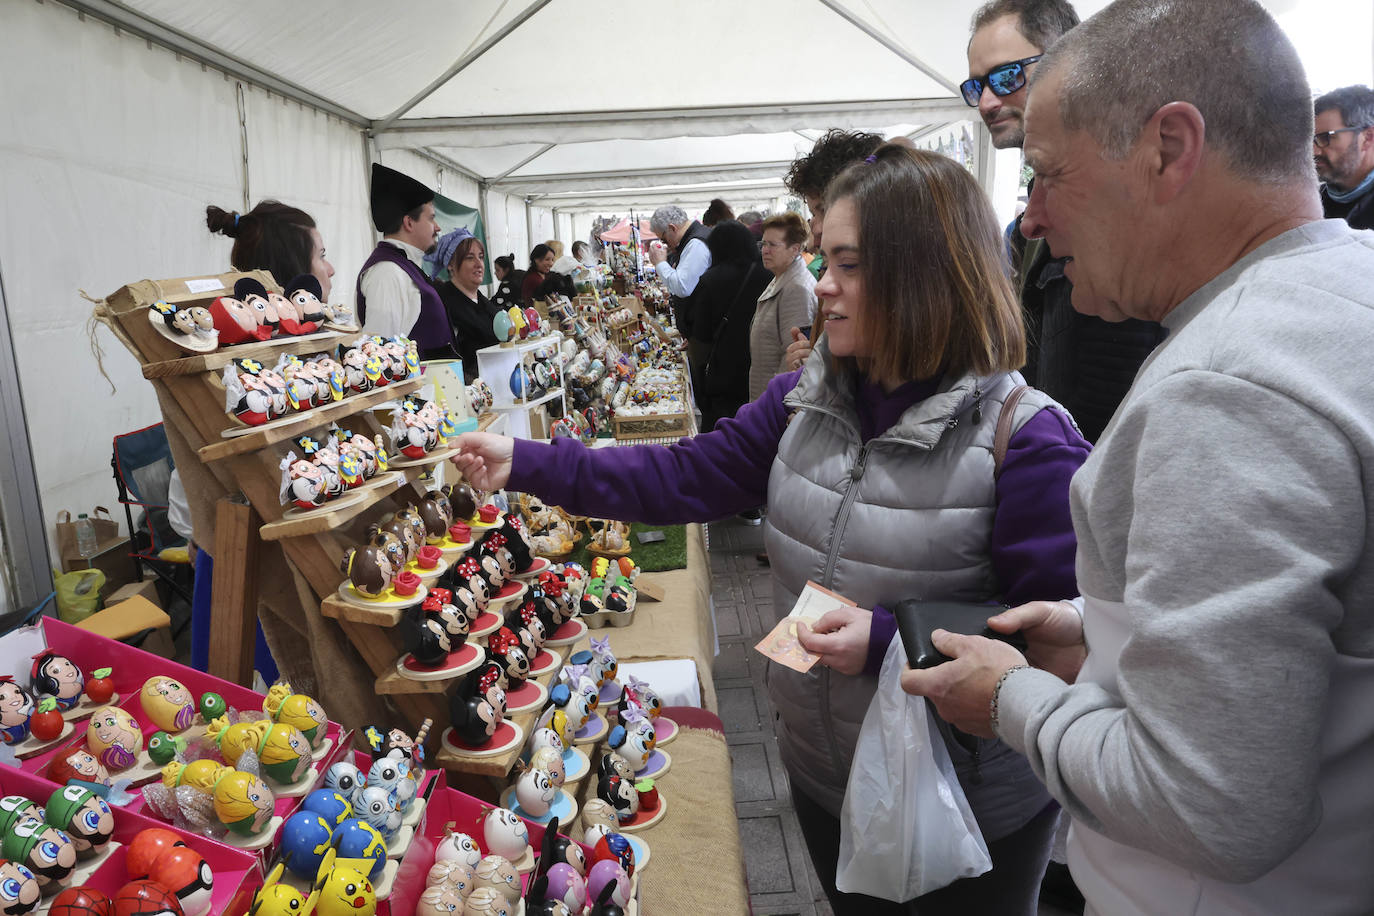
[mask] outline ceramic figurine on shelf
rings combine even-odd
[[[607,776],[618,775],[624,779],[633,781],[635,772],[629,761],[613,749],[602,754],[597,765],[598,776]]]
[[[617,832],[612,831],[598,839],[593,846],[592,857],[589,863],[589,868],[594,868],[597,862],[610,861],[616,863],[629,875],[633,876],[636,866],[634,848],[625,835]]]
[[[198,329],[196,321],[190,310],[173,305],[163,300],[159,300],[150,306],[150,316],[174,335],[190,340]]]
[[[380,880],[386,867],[388,836],[374,824],[359,817],[346,820],[335,828],[331,840],[332,847],[341,859],[359,862],[358,869],[366,873],[370,880]],[[379,802],[384,809],[390,809],[384,794],[380,800],[373,798],[374,803]],[[399,817],[396,823],[399,829]],[[370,788],[366,792],[374,791]]]
[[[425,523],[417,507],[413,505],[403,507],[397,511],[394,517],[408,527],[410,535],[407,542],[411,545],[411,559],[413,560],[421,548],[425,546],[428,533]]]
[[[631,891],[630,875],[619,863],[608,860],[601,860],[592,865],[588,872],[587,883],[588,899],[595,901],[593,912],[597,916],[623,916],[624,908],[629,906]]]
[[[324,787],[337,792],[353,804],[360,795],[361,791],[366,785],[366,776],[353,763],[346,761],[339,761],[330,766],[325,775],[324,782]]]
[[[175,679],[164,676],[153,676],[145,682],[140,693],[140,701],[144,714],[161,729],[170,733],[182,732],[191,725],[196,713],[196,701],[191,691]]]
[[[446,487],[441,491],[448,499],[454,520],[470,521],[476,516],[483,499],[466,483],[461,483],[456,485]]]
[[[53,758],[47,766],[46,775],[51,781],[62,784],[78,782],[85,786],[107,789],[113,784],[106,767],[82,745],[66,749]]]
[[[488,637],[488,647],[492,656],[503,668],[512,691],[517,690],[523,686],[530,673],[530,659],[526,653],[519,637],[508,627],[503,626]]]
[[[284,354],[278,363],[276,371],[280,374],[286,385],[286,393],[290,409],[298,411],[308,410],[316,405],[318,389],[315,377],[307,371],[298,357],[290,354]]]
[[[413,411],[400,410],[395,413],[390,430],[394,447],[409,459],[422,459],[428,452],[430,438],[428,430],[423,420]]]
[[[480,378],[475,378],[473,383],[467,386],[466,391],[472,415],[478,417],[491,411],[494,399],[490,386]]]
[[[255,892],[249,907],[247,916],[297,916],[315,911],[318,896],[313,891],[308,895],[281,881],[285,868],[285,863],[279,863],[268,876],[265,884]],[[316,872],[301,876],[313,880]]]
[[[260,281],[250,277],[243,277],[236,281],[234,288],[234,298],[242,302],[258,326],[267,330],[267,336],[261,339],[268,339],[280,327],[280,317],[275,303],[269,299],[268,291]]]
[[[476,680],[476,690],[493,708],[499,716],[505,716],[507,709],[507,694],[510,684],[503,667],[492,658],[491,650],[488,648],[483,650],[485,654],[485,660],[472,674]]]
[[[632,780],[616,774],[608,775],[603,773],[598,776],[597,787],[597,796],[612,806],[616,812],[618,818],[622,823],[632,820],[639,811],[639,797]]]
[[[328,483],[323,468],[306,459],[298,459],[294,452],[289,452],[280,464],[282,475],[280,493],[280,500],[284,505],[289,503],[303,509],[312,509],[324,504],[328,497]]]
[[[584,878],[566,864],[559,863],[550,867],[531,882],[526,897],[526,916],[567,916],[572,913],[580,916],[585,911],[586,891]]]
[[[424,611],[422,607],[411,607],[406,609],[400,621],[401,633],[406,650],[421,665],[433,667],[443,664],[454,647],[443,624],[436,615],[432,615]]]
[[[154,763],[164,766],[172,761],[180,754],[184,753],[188,745],[185,738],[173,736],[159,729],[148,741],[147,750],[150,758]]]
[[[441,578],[454,593],[457,598],[463,590],[472,595],[473,602],[479,611],[485,611],[494,589],[490,586],[490,580],[487,572],[477,558],[469,555],[450,568],[450,574]]]
[[[296,875],[305,878],[314,878],[326,851],[331,848],[331,838],[335,824],[328,818],[313,810],[302,808],[287,818],[282,827],[278,843],[282,863]]]
[[[627,680],[624,692],[617,705],[617,712],[620,716],[631,706],[637,706],[651,719],[657,718],[661,715],[663,703],[661,699],[648,683],[630,675]]]
[[[477,558],[481,565],[494,592],[498,592],[513,576],[515,569],[514,559],[507,547],[507,538],[498,530],[490,530],[478,545],[476,552]]]
[[[67,833],[40,820],[29,818],[20,820],[10,826],[0,844],[0,854],[7,860],[24,865],[34,874],[44,894],[52,894],[66,886],[77,863],[76,845]]]
[[[502,857],[511,862],[517,862],[523,858],[530,849],[528,830],[523,820],[508,808],[496,807],[488,810],[480,819],[486,848],[490,854]]]
[[[243,301],[233,297],[221,297],[214,300],[208,308],[220,345],[231,345],[249,342],[261,342],[271,338],[271,329],[259,323],[256,316]]]
[[[516,781],[515,795],[519,807],[525,814],[534,818],[542,818],[547,814],[558,795],[558,787],[554,785],[548,773],[532,766],[523,771]]]
[[[415,916],[448,916],[464,911],[464,898],[458,889],[444,885],[428,886],[422,893],[416,905]]]
[[[184,764],[178,761],[172,761],[165,765],[161,772],[161,779],[164,786],[170,789],[186,786],[209,793],[223,773],[224,766],[211,758],[202,758]]]
[[[333,438],[323,438],[304,434],[291,440],[293,451],[298,450],[304,460],[308,460],[321,470],[325,484],[325,500],[336,498],[343,492],[344,486],[339,474],[336,444]]]
[[[357,592],[369,598],[379,598],[388,589],[397,570],[392,564],[392,560],[382,548],[370,544],[351,548],[347,551],[341,564],[341,568]]]
[[[476,675],[484,669],[479,668],[466,678],[452,697],[449,704],[450,723],[456,735],[467,745],[478,746],[485,744],[494,736],[502,718],[502,713],[495,708],[484,693],[480,692]]]
[[[136,763],[143,749],[144,741],[139,725],[128,712],[117,707],[106,706],[94,711],[87,726],[86,741],[88,749],[109,770],[119,770],[128,768]]]
[[[316,789],[308,794],[302,802],[302,810],[309,811],[321,817],[327,823],[326,842],[329,834],[336,826],[354,815],[352,803],[338,791],[329,789]]]
[[[33,656],[30,672],[30,684],[35,693],[54,697],[60,710],[72,709],[80,700],[85,687],[85,679],[79,668],[66,657],[48,649]]]
[[[222,824],[235,834],[246,837],[258,836],[267,828],[273,817],[275,798],[268,786],[259,777],[240,771],[225,767],[211,790],[215,815]]]
[[[363,790],[359,805],[355,810],[355,816],[376,831],[383,841],[390,842],[394,840],[400,829],[403,817],[394,794],[378,786],[370,785]]]
[[[290,683],[280,680],[268,690],[262,709],[275,722],[295,726],[314,748],[320,747],[325,740],[328,727],[328,719],[320,704],[310,696],[293,692]]]
[[[36,875],[24,865],[0,859],[0,914],[23,914],[31,912],[37,905],[42,892]],[[69,912],[78,916],[88,913],[95,916],[110,912],[108,898],[102,893],[81,888],[64,890],[51,903],[50,913],[61,914],[60,906],[69,906]],[[88,903],[89,909],[81,908]]]
[[[325,309],[320,300],[322,289],[318,279],[310,274],[304,274],[293,279],[285,285],[284,295],[291,308],[292,312],[289,317],[283,313],[281,317],[283,329],[292,334],[309,334],[315,332],[325,321]]]
[[[344,369],[348,386],[351,390],[361,393],[365,393],[374,389],[382,380],[381,360],[366,353],[360,343],[349,345],[341,345],[338,361]]]
[[[381,550],[392,570],[392,577],[404,568],[413,559],[402,530],[392,524],[392,520],[388,518],[381,524],[375,523],[368,526],[365,532],[368,539],[368,544]]]
[[[409,811],[417,795],[418,785],[416,780],[411,778],[411,765],[408,759],[399,757],[383,756],[374,761],[368,772],[368,788],[377,788],[391,795],[394,806],[403,814]]]
[[[448,501],[439,491],[430,491],[415,505],[425,526],[427,543],[438,544],[445,540],[449,528],[455,521]]]
[[[548,631],[545,623],[533,601],[526,601],[507,615],[506,624],[519,638],[527,658],[532,664],[544,645]]]
[[[482,854],[475,840],[469,834],[452,831],[451,826],[445,830],[445,835],[438,843],[435,854],[436,862],[455,861],[470,871],[476,868],[482,858]]]
[[[327,851],[321,864],[312,895],[316,899],[315,916],[375,916],[377,905],[375,890],[367,875],[351,865],[337,861],[338,855],[334,849]]]
[[[447,634],[452,651],[456,651],[464,645],[469,634],[472,621],[463,608],[452,603],[452,594],[448,589],[436,588],[430,590],[421,606],[426,615],[440,622]]]
[[[566,780],[566,769],[563,759],[561,749],[550,746],[542,746],[532,751],[529,762],[531,767],[545,772],[555,788],[562,788]]]
[[[653,723],[643,712],[635,707],[624,712],[621,717],[621,723],[610,730],[607,741],[612,748],[625,757],[636,772],[644,770],[656,745],[656,737]]]
[[[226,394],[226,411],[250,426],[261,425],[276,416],[272,389],[260,376],[262,365],[258,360],[244,359],[235,361],[225,366],[222,379]]]

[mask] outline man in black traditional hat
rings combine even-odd
[[[358,279],[357,296],[358,312],[367,333],[387,337],[405,334],[415,340],[421,352],[442,348],[451,343],[451,332],[440,297],[421,267],[424,254],[433,248],[440,231],[435,219],[434,192],[413,178],[374,162],[371,175],[371,208],[374,225],[384,236],[363,266]]]

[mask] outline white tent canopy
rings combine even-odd
[[[114,393],[89,355],[85,326],[91,309],[76,289],[102,295],[134,280],[203,274],[227,269],[230,242],[203,229],[206,203],[241,210],[268,196],[294,203],[315,216],[336,269],[334,300],[351,300],[357,271],[376,240],[368,217],[367,164],[380,160],[483,212],[491,253],[514,252],[522,266],[532,242],[586,236],[593,215],[626,215],[672,201],[697,212],[718,195],[739,211],[777,207],[787,165],[829,127],[860,128],[936,142],[969,138],[979,179],[1007,205],[1019,170],[1014,152],[999,168],[980,125],[957,95],[974,0],[700,0],[641,7],[598,0],[415,0],[401,5],[362,0],[0,0],[0,112],[7,128],[0,143],[0,308],[0,348],[13,346],[13,358],[0,361],[0,420],[11,446],[10,461],[0,464],[0,507],[6,541],[42,540],[56,510],[86,511],[114,498],[108,463],[112,436],[158,420],[153,393],[129,355],[102,328],[94,331]],[[1368,0],[1328,0],[1324,14],[1344,27],[1311,32],[1321,61],[1354,63],[1344,82],[1368,81],[1371,26]],[[1266,0],[1286,25],[1316,18],[1296,0]],[[1096,12],[1106,0],[1076,0],[1081,15]],[[40,545],[28,579],[44,578]]]

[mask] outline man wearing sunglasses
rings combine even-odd
[[[1140,364],[1163,336],[1157,324],[1133,319],[1114,323],[1075,312],[1070,303],[1072,284],[1064,275],[1065,259],[1053,258],[1043,240],[1027,241],[1019,231],[1019,216],[1011,240],[1028,337],[1027,364],[1022,371],[1029,382],[1054,397],[1072,413],[1086,439],[1096,442],[1129,387]],[[1068,0],[990,0],[974,14],[968,52],[969,78],[960,87],[965,102],[978,110],[991,135],[993,145],[999,149],[1020,148],[1024,140],[1023,122],[1028,80],[1044,51],[1080,22]]]
[[[1321,95],[1315,102],[1314,159],[1318,177],[1324,182],[1321,193],[1324,215],[1328,218],[1345,219],[1354,229],[1374,229],[1374,91],[1362,85],[1352,85]]]

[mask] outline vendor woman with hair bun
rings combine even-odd
[[[798,637],[821,662],[806,673],[770,665],[767,682],[797,814],[818,875],[837,914],[1033,914],[1059,810],[1022,756],[998,741],[979,739],[935,720],[992,857],[993,869],[901,904],[835,890],[841,810],[858,731],[877,688],[876,675],[897,627],[887,608],[907,598],[1014,604],[1076,596],[1075,539],[1068,506],[1068,482],[1090,451],[1068,414],[1040,391],[1020,390],[1025,347],[1020,307],[1007,275],[1001,230],[982,190],[961,165],[941,155],[890,144],[844,171],[828,190],[823,242],[829,270],[816,289],[828,318],[825,335],[802,369],[772,378],[761,396],[704,434],[671,445],[589,450],[572,438],[544,444],[476,432],[457,437],[455,463],[475,487],[525,490],[574,513],[659,524],[710,521],[766,503],[765,543],[771,561],[774,615],[785,616],[809,579],[848,597],[859,606],[828,613]],[[1000,469],[993,455],[1005,405],[1010,433]]]

